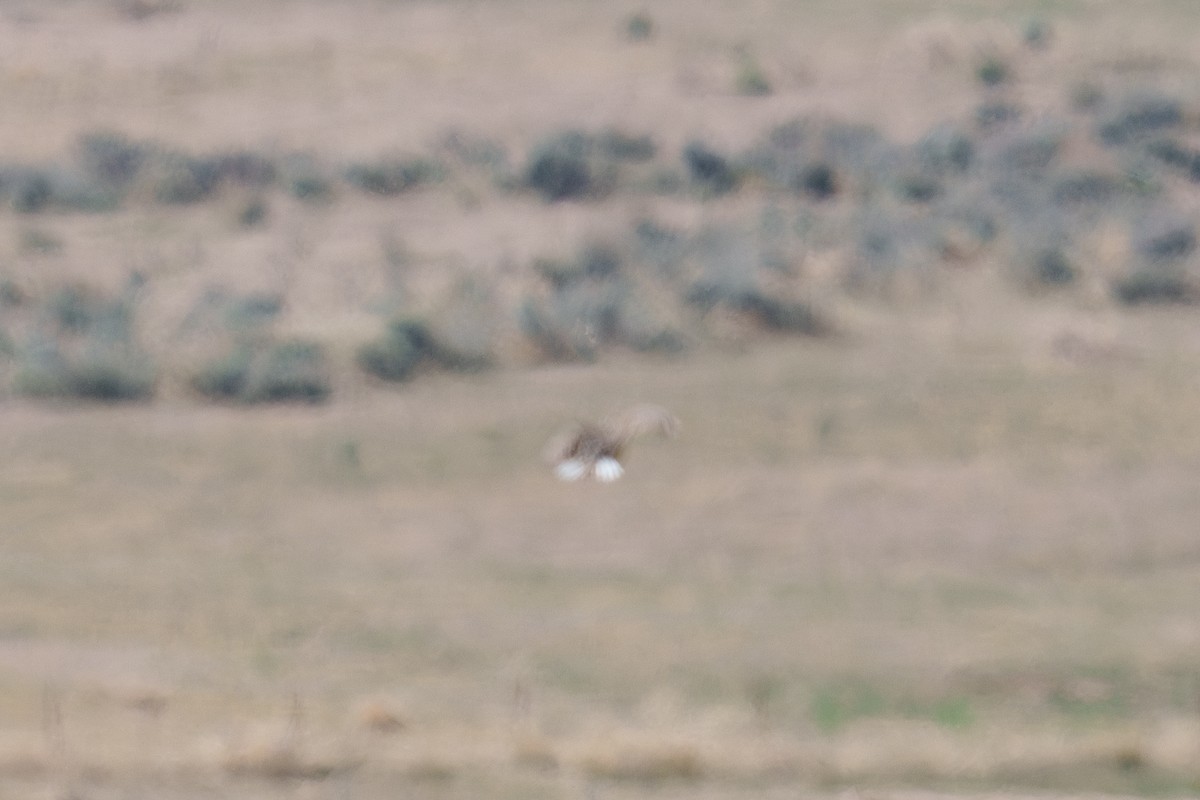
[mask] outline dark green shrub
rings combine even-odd
[[[95,400],[111,402],[148,399],[154,392],[156,370],[151,359],[135,342],[133,326],[134,296],[142,281],[135,276],[124,294],[114,299],[74,286],[64,287],[46,299],[24,345],[18,348],[14,388],[18,393],[33,397]]]
[[[773,90],[772,86],[758,60],[752,54],[746,53],[741,56],[735,79],[735,89],[738,94],[745,96],[766,96],[771,94]]]
[[[1053,176],[1050,191],[1052,199],[1058,203],[1068,205],[1105,205],[1132,189],[1124,176],[1095,170],[1082,169],[1062,171]]]
[[[6,178],[6,185],[13,210],[20,213],[34,213],[45,209],[52,201],[53,189],[49,173],[43,169],[29,168]]]
[[[819,142],[815,146],[815,154],[813,160],[828,163],[836,172],[868,176],[878,171],[891,156],[893,148],[876,128],[870,124],[833,122],[824,125],[820,130]]]
[[[270,209],[268,201],[264,197],[258,196],[247,199],[239,206],[235,219],[238,226],[244,228],[254,228],[263,225],[268,218]]]
[[[940,175],[965,172],[971,167],[975,156],[975,147],[968,133],[953,125],[941,125],[926,133],[916,145],[917,158],[922,167]]]
[[[1053,31],[1051,26],[1044,18],[1036,17],[1025,21],[1022,30],[1022,39],[1025,45],[1033,50],[1043,50],[1050,45],[1053,35]]]
[[[592,142],[586,134],[578,131],[569,131],[553,137],[539,144],[530,154],[525,179],[526,185],[538,192],[548,202],[588,196],[595,190],[593,170],[590,161]]]
[[[1077,111],[1088,112],[1095,111],[1101,107],[1105,99],[1105,94],[1102,88],[1097,83],[1085,80],[1074,84],[1070,90],[1069,100],[1072,108]]]
[[[247,403],[291,401],[318,403],[327,399],[332,390],[327,361],[323,348],[314,342],[299,340],[286,340],[270,344],[252,360],[247,371],[241,397]]]
[[[1120,145],[1179,126],[1184,122],[1183,104],[1176,98],[1155,91],[1141,90],[1127,95],[1116,107],[1099,121],[1098,134],[1102,142],[1109,145]]]
[[[644,41],[653,37],[655,30],[653,19],[646,12],[638,12],[629,16],[625,24],[625,32],[627,37],[632,41]]]
[[[44,309],[55,333],[67,333],[82,334],[95,325],[109,307],[109,303],[95,293],[82,286],[68,285],[54,291],[45,302]]]
[[[977,66],[976,73],[977,77],[982,84],[988,87],[995,87],[1007,82],[1012,78],[1011,69],[1007,63],[998,56],[988,56]]]
[[[943,194],[943,186],[940,180],[929,172],[914,169],[900,174],[895,181],[895,188],[898,195],[902,200],[917,203],[929,203]]]
[[[802,167],[794,178],[793,187],[797,192],[816,200],[826,200],[836,195],[838,191],[838,179],[832,166],[826,163],[818,162],[808,164]]]
[[[987,101],[977,107],[975,114],[975,121],[979,128],[986,132],[1020,121],[1024,115],[1022,108],[1017,104],[1003,100]]]
[[[345,179],[354,187],[366,192],[382,196],[394,196],[420,185],[428,183],[436,179],[440,172],[438,165],[426,159],[387,158],[372,162],[359,162],[348,167],[345,172]]]
[[[1068,285],[1074,282],[1077,276],[1077,271],[1063,247],[1051,246],[1040,249],[1034,255],[1032,261],[1032,277],[1035,283],[1040,286],[1055,287]]]
[[[18,237],[19,251],[23,254],[30,254],[47,255],[62,252],[64,244],[62,238],[52,231],[35,227],[28,227],[21,230]]]
[[[689,247],[687,236],[647,218],[638,222],[634,232],[634,258],[636,262],[650,265],[658,276],[664,278],[674,278],[677,274]]]
[[[1139,267],[1126,276],[1114,282],[1113,288],[1114,296],[1121,302],[1127,305],[1154,304],[1193,304],[1200,300],[1200,295],[1194,281],[1189,280],[1182,270],[1161,264],[1147,264]]]
[[[102,185],[120,191],[132,183],[151,154],[151,147],[145,143],[133,141],[123,134],[111,131],[98,131],[82,135],[78,140],[76,147],[81,164],[86,174]]]
[[[230,351],[202,366],[192,377],[192,388],[207,397],[241,403],[294,402],[320,403],[326,400],[333,389],[324,350],[317,343],[301,340],[246,339],[235,344]]]
[[[1041,178],[1057,159],[1063,148],[1066,137],[1065,128],[1052,122],[1018,131],[1012,131],[995,137],[984,151],[982,160],[985,167],[1007,179],[1013,176]]]
[[[1163,163],[1182,172],[1193,182],[1200,182],[1200,150],[1170,138],[1162,138],[1148,144],[1145,151]]]
[[[1189,216],[1169,209],[1159,209],[1148,212],[1135,222],[1132,233],[1134,251],[1150,263],[1161,263],[1176,261],[1190,254],[1195,250],[1197,242],[1194,224]]]
[[[212,160],[220,180],[253,188],[264,188],[271,185],[277,180],[279,171],[274,159],[249,151],[236,151],[215,156]]]
[[[683,160],[694,183],[707,193],[714,195],[720,195],[735,190],[739,181],[738,176],[727,158],[721,155],[699,141],[693,141],[686,146],[683,152]]]
[[[249,368],[254,355],[251,347],[246,344],[234,347],[228,352],[203,364],[192,376],[191,381],[192,388],[203,395],[214,399],[233,400],[241,396],[244,389]]]
[[[48,204],[56,208],[95,213],[109,211],[119,206],[121,198],[120,190],[75,172],[56,170],[48,171],[50,191]]]
[[[333,182],[328,173],[314,158],[306,154],[291,154],[280,163],[280,180],[286,191],[294,197],[302,201],[312,203],[326,203],[333,197]]]
[[[651,161],[657,153],[657,146],[650,135],[639,135],[629,134],[619,130],[610,128],[597,136],[596,147],[601,154],[615,160],[638,162]]]
[[[593,242],[584,246],[578,257],[579,271],[583,277],[595,280],[603,280],[615,277],[621,271],[622,257],[616,248],[608,244],[600,242]]]
[[[845,288],[855,293],[886,298],[921,290],[928,285],[932,267],[939,258],[939,248],[945,243],[938,234],[938,218],[925,214],[910,213],[905,209],[882,205],[866,207],[857,223],[853,254],[842,274],[842,281]]]
[[[731,306],[753,317],[760,325],[768,330],[814,336],[826,335],[830,330],[830,326],[825,318],[814,310],[810,304],[771,296],[760,290],[755,290],[740,297]]]
[[[383,336],[360,347],[357,354],[357,362],[364,371],[381,379],[396,382],[409,379],[420,362],[431,355],[433,348],[432,339],[425,324],[411,319],[396,319],[389,323]]]
[[[210,159],[197,158],[181,154],[163,154],[154,166],[153,191],[155,199],[161,203],[173,205],[183,205],[196,203],[206,199],[212,195],[218,184],[220,174],[217,163]]]
[[[534,260],[533,270],[557,292],[585,280],[603,280],[617,276],[621,269],[622,257],[616,248],[608,244],[600,242],[593,242],[584,246],[574,259],[566,260],[543,258]]]
[[[152,396],[155,383],[155,370],[144,353],[115,343],[95,342],[74,353],[65,352],[57,343],[48,342],[42,350],[26,349],[14,380],[14,388],[19,394],[40,398],[94,400],[108,402],[145,400]]]

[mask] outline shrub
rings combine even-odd
[[[325,401],[332,390],[324,349],[314,342],[299,340],[287,340],[272,343],[252,360],[247,371],[242,397],[246,402],[274,402],[295,400],[314,403]]]
[[[833,122],[825,125],[821,131],[818,149],[821,161],[829,163],[835,171],[862,175],[876,172],[891,156],[891,147],[877,129],[868,124]]]
[[[33,254],[46,255],[61,252],[64,244],[62,238],[52,231],[36,227],[28,227],[21,230],[18,237],[19,252],[23,254]]]
[[[1142,90],[1127,95],[1113,111],[1099,121],[1098,134],[1102,142],[1109,145],[1121,145],[1180,125],[1185,120],[1182,104],[1177,99],[1154,91]]]
[[[133,182],[151,154],[151,147],[145,143],[133,141],[123,134],[104,130],[85,134],[79,137],[76,148],[80,162],[86,174],[101,184],[119,191],[124,189]]]
[[[744,96],[763,96],[770,95],[773,91],[770,83],[757,59],[751,53],[743,53],[740,59],[735,80],[735,88],[737,93]]]
[[[1002,58],[993,55],[986,58],[976,67],[976,77],[984,86],[991,87],[998,86],[1011,80],[1012,76],[1011,68]]]
[[[612,159],[639,162],[652,160],[657,153],[657,147],[652,137],[646,134],[640,135],[630,134],[617,129],[610,128],[598,135],[596,145],[600,153]]]
[[[164,154],[154,163],[153,191],[155,199],[161,203],[175,205],[192,204],[206,199],[211,196],[218,184],[220,173],[217,162],[210,159],[197,158],[182,154]]]
[[[68,285],[55,290],[45,302],[44,311],[55,333],[67,333],[82,334],[95,325],[100,316],[105,312],[107,305],[104,300],[84,287],[76,285]]]
[[[976,109],[975,120],[978,127],[986,132],[1014,123],[1022,119],[1024,115],[1022,108],[1017,104],[1003,100],[995,100],[983,103]]]
[[[277,293],[252,293],[243,296],[223,298],[221,302],[223,321],[226,327],[238,334],[247,334],[259,332],[276,319],[283,309],[284,297]]]
[[[843,275],[843,281],[846,288],[856,292],[887,297],[897,292],[918,289],[927,283],[933,252],[938,245],[936,224],[925,216],[917,216],[896,209],[872,206],[865,209],[863,217],[857,226],[858,235],[852,259]]]
[[[1105,98],[1105,94],[1102,88],[1097,83],[1085,80],[1074,84],[1070,90],[1069,99],[1071,107],[1077,111],[1084,112],[1091,112],[1100,108]]]
[[[32,168],[23,170],[6,178],[9,193],[13,210],[20,213],[34,213],[42,210],[50,204],[53,194],[51,180],[46,170]]]
[[[1053,37],[1053,29],[1045,19],[1036,17],[1026,20],[1022,28],[1022,40],[1026,46],[1033,50],[1042,50],[1048,47]]]
[[[444,135],[439,143],[439,156],[456,164],[484,172],[501,184],[512,180],[512,171],[507,151],[503,144],[491,139],[453,130]]]
[[[49,204],[54,207],[76,211],[93,212],[102,212],[112,210],[120,204],[121,193],[115,188],[106,186],[77,172],[60,170],[53,170],[48,173],[50,184],[50,193]]]
[[[638,12],[629,16],[625,24],[625,35],[632,41],[644,41],[653,37],[655,29],[653,20],[646,12]]]
[[[1145,264],[1134,270],[1129,274],[1113,283],[1114,296],[1121,302],[1127,305],[1152,304],[1194,304],[1200,297],[1200,293],[1195,285],[1180,269],[1164,264]]]
[[[1036,285],[1053,287],[1067,285],[1073,283],[1077,276],[1077,271],[1071,262],[1064,248],[1059,246],[1048,246],[1040,249],[1033,255],[1031,274]]]
[[[901,173],[895,181],[895,188],[898,195],[902,200],[917,203],[929,203],[935,199],[943,193],[943,186],[940,180],[929,172],[914,168]]]
[[[213,158],[213,163],[220,180],[254,188],[264,188],[271,185],[277,180],[279,170],[274,160],[266,156],[248,151],[237,151],[218,155]]]
[[[954,125],[941,125],[926,133],[919,141],[916,146],[917,159],[923,168],[930,170],[939,175],[965,172],[971,167],[975,156],[975,147],[968,133]]]
[[[1158,209],[1148,213],[1134,223],[1133,244],[1135,252],[1150,262],[1168,262],[1180,259],[1192,253],[1196,246],[1195,226],[1188,216],[1166,209]]]
[[[1059,156],[1066,138],[1066,130],[1061,126],[1051,122],[1021,130],[1009,131],[997,136],[988,142],[984,154],[984,166],[1006,178],[1012,176],[1040,178]]]
[[[544,357],[553,360],[565,361],[594,359],[600,345],[614,340],[617,334],[620,315],[620,298],[614,288],[592,283],[579,283],[541,299],[526,297],[518,312],[518,324],[522,333],[536,346]]]
[[[838,188],[838,180],[835,171],[832,166],[826,163],[817,162],[805,166],[799,170],[794,179],[793,188],[798,192],[806,195],[815,200],[826,200],[837,194]]]
[[[595,190],[594,173],[589,159],[592,146],[590,138],[584,133],[577,131],[568,131],[545,140],[534,148],[529,157],[525,179],[526,185],[535,190],[548,202],[588,196]]]
[[[302,201],[312,203],[323,203],[331,200],[333,193],[333,182],[324,167],[312,156],[305,154],[292,154],[285,158],[280,165],[280,177],[286,191],[294,197]]]
[[[230,351],[204,365],[192,378],[192,387],[207,397],[244,403],[286,402],[293,401],[319,403],[327,399],[332,390],[328,367],[323,349],[317,343],[296,339],[279,341],[246,338],[235,344]]]
[[[125,295],[111,299],[78,287],[64,287],[44,301],[39,320],[30,332],[26,344],[17,351],[18,362],[14,383],[17,392],[31,397],[98,400],[110,402],[147,399],[153,394],[157,374],[152,361],[135,342],[133,334],[133,290],[140,286],[140,280],[134,279]]]
[[[357,362],[362,369],[380,379],[397,382],[408,380],[419,363],[432,352],[432,339],[424,323],[409,318],[399,318],[391,321],[382,337],[365,344],[357,351]]]
[[[826,319],[815,311],[811,305],[807,303],[770,296],[761,290],[754,290],[737,299],[732,307],[751,316],[763,327],[770,330],[814,336],[826,335],[831,329]]]
[[[1146,150],[1151,156],[1161,161],[1165,164],[1181,171],[1193,182],[1200,182],[1200,150],[1181,143],[1171,138],[1164,138],[1148,143]]]
[[[572,261],[536,261],[535,268],[549,284],[549,294],[540,298],[526,297],[518,313],[518,325],[523,334],[537,346],[546,357],[556,360],[592,359],[600,345],[622,341],[625,333],[624,307],[629,295],[629,286],[622,276],[622,256],[616,249],[606,243],[592,243],[585,246]]]
[[[254,228],[263,225],[269,216],[270,207],[268,202],[263,196],[257,196],[248,199],[241,203],[236,213],[235,220],[238,226],[244,228]]]
[[[1070,205],[1090,205],[1097,206],[1107,204],[1131,188],[1124,177],[1106,172],[1088,169],[1062,171],[1053,176],[1050,191],[1052,199],[1058,203]]]
[[[365,192],[382,196],[394,196],[420,185],[433,181],[440,174],[440,168],[434,162],[424,159],[387,158],[372,162],[362,162],[353,164],[345,170],[345,179],[353,186]]]
[[[81,399],[110,402],[144,400],[153,395],[155,380],[154,368],[142,352],[113,343],[96,342],[77,353],[67,353],[55,342],[47,341],[42,345],[26,349],[13,386],[18,393],[37,398]]]
[[[663,226],[652,220],[643,219],[636,225],[634,233],[634,247],[635,257],[638,262],[650,265],[660,277],[672,278],[676,275],[688,249],[687,237],[676,231]]]
[[[244,388],[247,374],[253,355],[251,348],[243,345],[234,347],[226,353],[203,364],[191,377],[191,387],[204,396],[216,399],[231,400],[240,396]]]
[[[728,303],[736,303],[742,297],[754,291],[758,285],[758,273],[761,261],[759,244],[755,237],[745,232],[728,227],[713,226],[700,231],[694,238],[692,245],[698,274],[685,291],[684,301],[704,311]]]
[[[736,189],[738,182],[738,176],[727,158],[719,154],[699,141],[693,141],[686,146],[683,152],[683,159],[693,182],[707,193],[714,195],[724,194]]]

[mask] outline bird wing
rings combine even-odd
[[[637,404],[605,420],[605,427],[617,441],[624,443],[637,436],[655,433],[668,437],[677,435],[680,425],[678,418],[660,406],[649,404]]]

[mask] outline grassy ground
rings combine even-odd
[[[469,377],[431,375],[393,391],[341,373],[333,402],[322,407],[237,409],[201,405],[175,391],[137,407],[42,406],[4,397],[0,421],[0,796],[107,797],[778,797],[848,788],[902,799],[904,786],[953,792],[1200,793],[1200,496],[1200,344],[1191,310],[1128,310],[1087,292],[1031,300],[991,267],[964,271],[898,302],[831,297],[841,333],[823,340],[730,337],[672,361],[613,354],[592,365],[515,368]],[[873,121],[894,137],[913,137],[978,90],[969,63],[988,48],[1007,48],[1030,14],[1052,18],[1061,47],[1022,68],[1032,106],[1096,64],[1187,81],[1191,4],[1029,3],[996,14],[988,3],[748,3],[695,14],[688,2],[656,4],[654,43],[634,46],[623,33],[633,7],[515,2],[357,3],[345,13],[317,4],[154,4],[69,3],[4,9],[1,132],[13,158],[57,158],[80,132],[108,126],[198,149],[239,145],[315,148],[345,157],[421,147],[449,127],[485,132],[517,148],[560,126],[616,124],[654,132],[669,149],[695,135],[740,147],[774,123],[809,109]],[[230,223],[241,197],[184,209],[136,206],[110,214],[0,215],[3,275],[31,293],[71,279],[118,287],[133,268],[147,275],[142,337],[160,346],[207,286],[284,292],[283,325],[347,351],[378,328],[393,285],[386,248],[399,241],[415,256],[406,288],[475,269],[504,270],[654,211],[695,228],[728,208],[647,197],[553,206],[465,183],[384,202],[349,196],[322,210],[279,199],[266,226],[247,232]],[[562,423],[641,401],[663,403],[684,420],[680,440],[637,447],[620,484],[558,485],[537,456]],[[731,89],[749,46],[777,91],[752,99]]]
[[[72,781],[98,796],[133,785],[172,792],[287,793],[294,781],[315,780],[315,793],[368,795],[414,781],[430,796],[559,796],[587,783],[600,793],[670,794],[679,781],[724,787],[720,796],[751,796],[772,785],[840,783],[1060,787],[1139,791],[1196,788],[1200,719],[1196,478],[1200,445],[1196,348],[1165,343],[1182,318],[1121,319],[1133,347],[1121,360],[1069,361],[1042,340],[1018,346],[970,321],[948,335],[923,316],[886,315],[891,341],[769,345],[754,352],[660,364],[641,361],[429,381],[399,393],[370,390],[327,409],[241,412],[183,406],[68,411],[6,406],[1,492],[6,518],[0,700],[5,712],[0,759],[9,782]],[[627,481],[611,487],[557,485],[536,458],[541,442],[564,417],[648,397],[677,409],[687,425],[681,440],[635,451]],[[1072,328],[1059,309],[1024,316],[1030,327]]]

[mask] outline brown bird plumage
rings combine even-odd
[[[680,424],[676,417],[658,406],[643,404],[628,409],[599,423],[580,423],[562,432],[548,443],[544,452],[547,461],[554,465],[555,475],[561,480],[572,481],[591,476],[602,482],[611,482],[622,476],[624,471],[621,461],[630,442],[638,436],[655,433],[668,437],[677,435]]]

